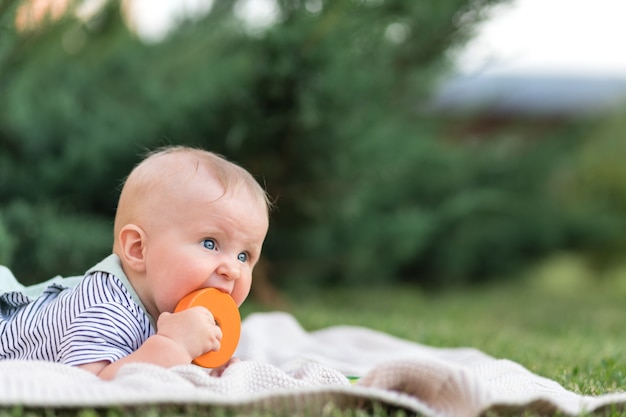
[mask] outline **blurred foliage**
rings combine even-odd
[[[146,150],[170,143],[199,146],[221,153],[250,170],[278,201],[264,250],[272,281],[284,287],[392,282],[402,279],[426,285],[462,284],[498,277],[554,250],[591,247],[604,239],[614,220],[597,225],[584,208],[577,211],[561,205],[562,193],[553,192],[554,177],[584,142],[586,126],[565,126],[535,136],[512,130],[478,144],[445,139],[450,118],[417,111],[449,67],[446,51],[466,41],[487,7],[498,0],[388,0],[278,1],[279,21],[264,30],[251,30],[235,15],[236,1],[216,0],[207,16],[185,23],[159,43],[144,43],[126,27],[118,3],[111,1],[90,19],[77,19],[71,14],[38,28],[17,32],[13,23],[18,1],[4,3],[0,12],[0,259],[27,283],[57,275],[78,274],[110,252],[112,222],[120,183]]]
[[[626,165],[623,160],[623,155],[626,155],[626,125],[624,114],[626,109],[622,109],[614,114],[610,114],[604,122],[591,132],[583,144],[577,149],[568,166],[561,169],[557,177],[560,185],[559,199],[564,204],[572,208],[582,216],[592,218],[599,235],[596,244],[588,246],[587,251],[596,267],[604,269],[624,260],[626,251]]]
[[[11,266],[13,270],[37,273],[35,266],[45,271],[71,271],[71,267],[90,265],[104,253],[110,252],[112,221],[108,220],[104,221],[87,215],[69,212],[64,212],[58,207],[44,202],[34,205],[18,200],[11,203],[4,210],[4,215],[7,227],[16,238],[12,248],[12,259]],[[49,277],[54,276],[55,272],[49,272]]]

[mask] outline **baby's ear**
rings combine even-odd
[[[121,230],[118,237],[120,249],[118,255],[121,259],[123,264],[128,266],[136,272],[145,272],[145,245],[146,235],[142,228],[133,224],[126,224]]]

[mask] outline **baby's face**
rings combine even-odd
[[[147,288],[141,299],[155,319],[161,312],[173,312],[176,305],[181,298],[192,291],[203,288],[216,288],[231,295],[239,307],[250,291],[253,267],[259,259],[268,227],[268,219],[266,207],[244,192],[215,199],[221,194],[221,190],[212,194],[206,192],[206,187],[195,184],[188,192],[186,198],[178,198],[168,203],[166,221],[147,231],[145,246]]]

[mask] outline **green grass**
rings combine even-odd
[[[412,287],[348,289],[316,292],[291,296],[289,310],[308,331],[339,324],[364,326],[427,345],[442,347],[470,346],[496,357],[516,361],[536,373],[552,379],[577,393],[593,395],[626,390],[626,284],[626,273],[619,273],[607,278],[590,275],[573,261],[560,259],[533,272],[531,279],[522,282],[433,294]],[[82,417],[106,416],[111,417],[136,415],[141,417],[186,415],[218,417],[232,415],[221,410],[198,407],[91,410],[28,410],[18,409],[0,410],[0,417],[20,417],[31,415],[61,416],[78,414]],[[243,316],[263,308],[250,299],[242,309]],[[349,413],[331,412],[332,417],[356,417],[364,414],[357,411]],[[626,417],[626,411],[612,411],[605,414],[614,417]],[[386,414],[380,410],[373,415],[381,416]]]
[[[595,395],[626,390],[626,269],[616,270],[600,275],[589,270],[576,259],[559,256],[529,273],[529,277],[514,283],[501,283],[486,287],[437,293],[428,293],[412,287],[345,289],[319,292],[293,297],[290,310],[307,330],[312,330],[338,324],[345,324],[370,327],[409,340],[436,347],[474,347],[498,358],[506,358],[520,363],[533,372],[556,381],[568,389],[581,394]],[[607,413],[612,416],[626,416],[626,411]]]
[[[414,288],[369,288],[316,293],[294,299],[290,310],[307,330],[312,330],[338,324],[364,326],[427,345],[441,347],[474,347],[496,357],[510,359],[523,365],[534,372],[555,380],[567,388],[579,393],[593,395],[626,389],[626,293],[598,287],[575,292],[557,292],[533,285],[500,286],[440,294],[428,294]]]

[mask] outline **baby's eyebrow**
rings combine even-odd
[[[256,256],[254,257],[259,257],[261,252],[261,248],[260,246],[255,244],[252,244],[248,246],[248,249],[244,250],[247,252],[251,255]]]

